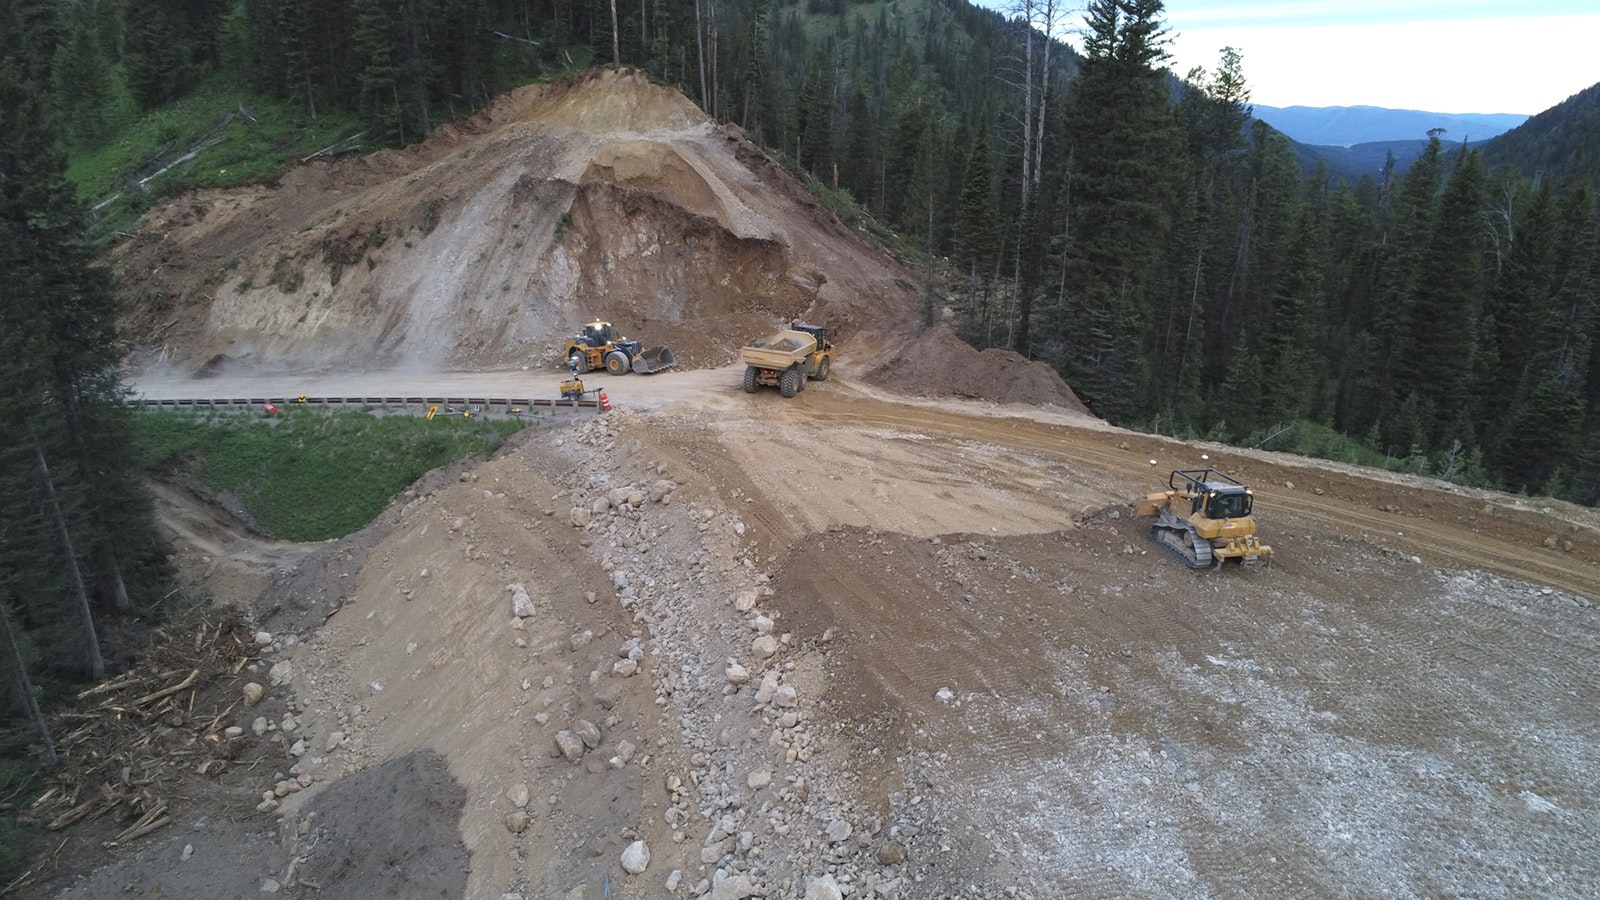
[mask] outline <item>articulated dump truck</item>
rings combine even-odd
[[[742,388],[749,393],[755,393],[763,386],[776,386],[784,398],[791,398],[802,390],[808,380],[825,381],[829,375],[833,345],[826,339],[826,329],[792,321],[789,328],[775,333],[741,348],[741,359],[746,365]]]

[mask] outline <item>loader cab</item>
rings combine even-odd
[[[612,343],[616,337],[612,324],[608,322],[596,321],[583,325],[576,337],[579,342],[590,347],[599,347]]]

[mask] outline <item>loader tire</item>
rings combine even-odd
[[[758,392],[760,387],[759,380],[759,368],[755,366],[747,366],[743,379],[743,390],[748,393],[754,393]]]
[[[779,382],[780,393],[785,398],[791,398],[795,396],[804,380],[801,370],[797,368],[789,368],[782,373]]]
[[[620,350],[614,350],[607,353],[604,358],[605,367],[610,375],[622,375],[631,370],[631,362],[627,354]]]
[[[815,374],[810,376],[811,380],[820,381],[825,381],[829,378],[830,362],[830,358],[825,357],[819,361]]]

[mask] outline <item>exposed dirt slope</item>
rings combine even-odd
[[[144,368],[168,362],[184,373],[238,367],[301,371],[323,367],[426,371],[555,363],[560,341],[589,319],[606,318],[648,345],[668,344],[686,367],[726,364],[743,344],[800,315],[832,328],[862,366],[900,352],[914,354],[936,378],[919,376],[915,390],[985,396],[994,380],[972,350],[939,326],[922,335],[917,292],[908,273],[847,229],[735,129],[719,127],[677,91],[652,84],[640,73],[599,70],[576,80],[515,90],[480,116],[441,129],[420,146],[360,158],[299,164],[271,186],[190,194],[153,211],[113,259],[131,298],[129,332]],[[1048,367],[1017,361],[1004,387],[1009,397],[1070,407],[1078,401]],[[889,384],[906,376],[895,366],[880,372]]]

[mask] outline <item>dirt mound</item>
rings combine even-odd
[[[918,396],[956,396],[997,402],[1059,407],[1075,412],[1089,414],[1088,410],[1052,368],[1043,362],[1031,361],[1014,352],[993,348],[977,353],[946,328],[936,327],[901,345],[893,355],[867,370],[868,379],[902,393]]]

